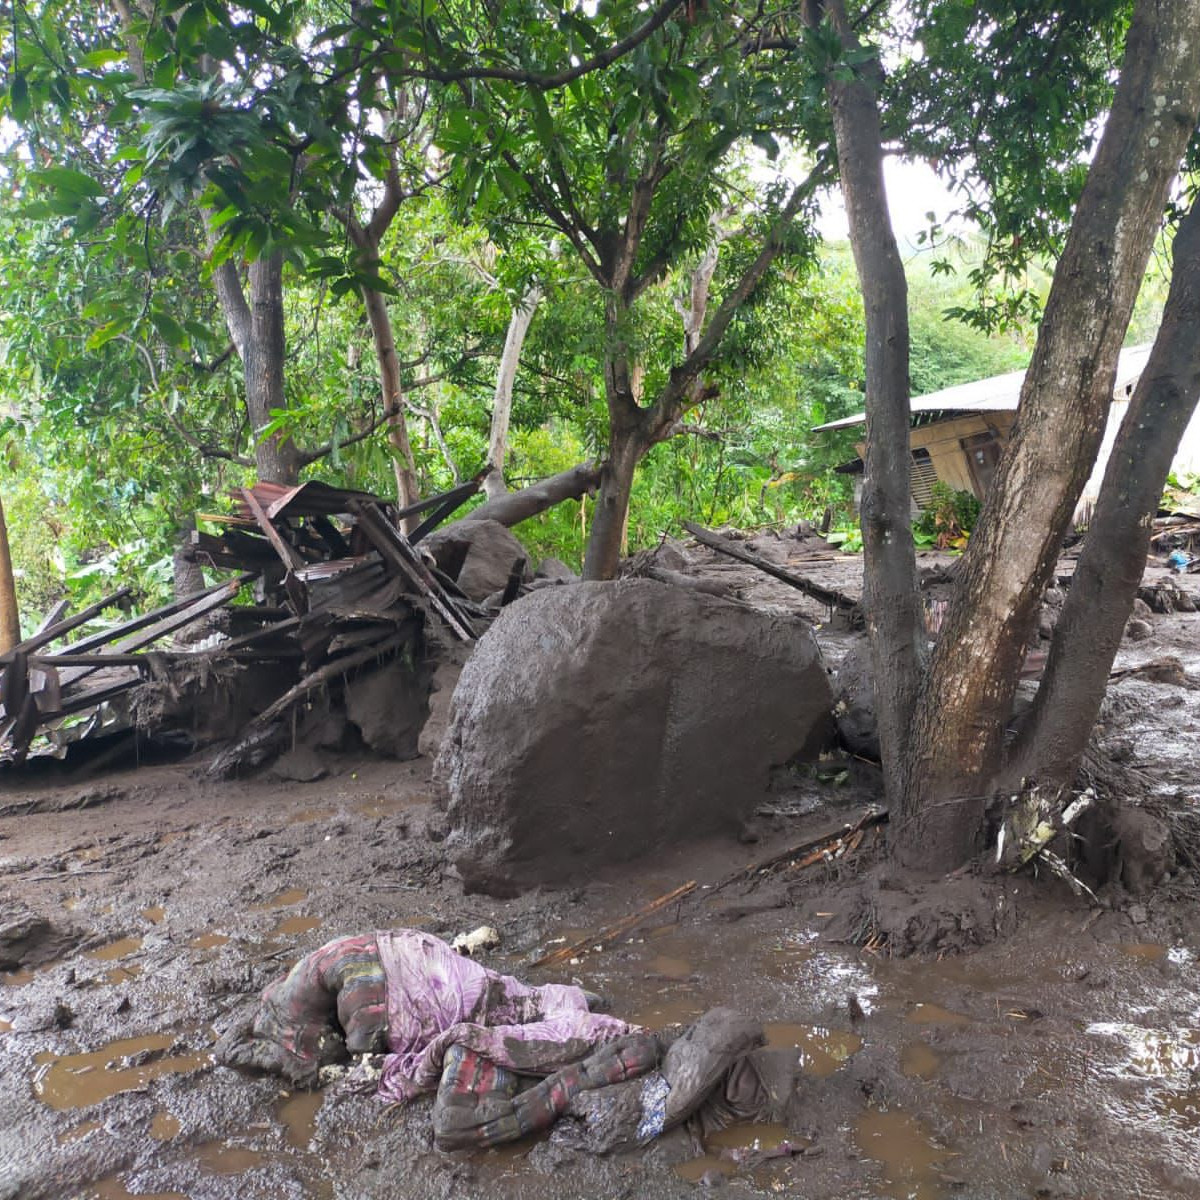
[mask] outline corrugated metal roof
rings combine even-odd
[[[1017,409],[1026,371],[1020,370],[940,390],[911,400],[910,406],[913,414],[926,412],[969,413],[1013,411]],[[1151,345],[1144,345],[1123,350],[1119,357],[1114,396],[1122,396],[1139,378],[1149,356]],[[864,423],[865,412],[814,427],[813,432],[845,428]]]

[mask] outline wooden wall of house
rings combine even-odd
[[[975,490],[967,458],[961,444],[962,440],[981,433],[992,432],[1002,443],[1006,442],[1016,413],[1000,412],[983,414],[967,414],[914,428],[911,433],[910,443],[913,450],[926,448],[939,481],[954,489],[971,492]]]
[[[993,432],[1003,444],[1007,442],[1016,414],[1008,411],[979,414],[965,414],[913,428],[910,435],[911,450],[926,449],[939,482],[943,482],[953,489],[974,492],[974,486],[966,455],[961,444],[962,440],[981,433]],[[865,457],[865,443],[857,443],[856,449],[860,457]]]

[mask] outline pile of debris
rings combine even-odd
[[[59,604],[34,635],[0,657],[0,763],[19,764],[34,756],[64,757],[81,740],[119,746],[147,733],[185,735],[193,745],[238,738],[218,759],[213,769],[222,775],[265,761],[298,732],[286,719],[318,691],[328,701],[354,673],[376,675],[390,665],[414,709],[411,753],[427,706],[430,652],[447,633],[451,641],[471,642],[489,610],[467,597],[448,573],[417,545],[480,488],[480,478],[401,510],[373,495],[307,482],[291,488],[263,482],[236,492],[234,513],[204,518],[225,526],[221,535],[193,532],[187,556],[207,568],[238,573],[228,580],[52,649],[106,610],[130,602],[128,587],[67,618]],[[407,734],[395,710],[404,704],[391,677],[385,690],[373,689],[388,707],[387,720],[356,722],[369,745],[368,725],[391,729],[378,749],[404,756]],[[179,636],[217,623],[222,631],[183,647]],[[457,554],[462,569],[461,542],[450,542],[443,558]],[[522,558],[513,596],[525,576]]]

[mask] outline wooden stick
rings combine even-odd
[[[555,965],[581,955],[590,950],[602,948],[612,941],[635,928],[646,919],[674,901],[683,899],[697,888],[697,881],[693,880],[656,899],[638,911],[602,929],[596,934],[554,951],[535,961],[531,966],[536,967]]]
[[[854,620],[861,618],[861,608],[859,602],[842,592],[822,586],[786,570],[716,534],[694,523],[685,521],[682,526],[702,544],[756,568]]]
[[[707,895],[711,896],[733,883],[750,880],[756,876],[785,864],[798,869],[819,861],[831,847],[844,839],[849,839],[870,827],[888,821],[888,811],[884,809],[869,809],[853,825],[848,825],[841,830],[796,845],[750,864],[727,877],[710,889]]]

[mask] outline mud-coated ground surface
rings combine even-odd
[[[508,902],[464,895],[441,855],[441,816],[430,804],[429,759],[404,764],[343,761],[317,783],[205,782],[185,763],[123,772],[82,783],[5,781],[0,814],[0,898],[44,916],[72,938],[45,962],[0,977],[0,1198],[187,1197],[191,1200],[402,1197],[676,1197],[710,1186],[731,1196],[864,1197],[1193,1197],[1200,1194],[1200,932],[1187,870],[1148,897],[1105,888],[1097,909],[1053,881],[1021,876],[988,886],[988,903],[1008,914],[1009,936],[958,956],[902,960],[830,940],[855,873],[869,869],[878,849],[871,837],[838,874],[818,865],[800,882],[731,887],[673,908],[627,938],[560,971],[528,970],[532,959],[693,879],[709,885],[748,863],[855,818],[870,793],[870,778],[826,768],[803,780],[759,824],[756,844],[724,840],[667,849],[642,863]],[[488,964],[538,982],[575,979],[608,997],[615,1013],[652,1026],[687,1021],[713,1004],[730,1004],[764,1020],[773,1044],[794,1046],[806,1072],[802,1100],[793,1128],[734,1129],[702,1149],[682,1130],[637,1155],[600,1160],[559,1148],[551,1138],[473,1157],[445,1156],[432,1149],[427,1101],[389,1111],[367,1096],[288,1092],[277,1080],[245,1077],[210,1063],[214,1029],[302,953],[337,935],[411,924],[448,937],[486,922],[504,939]],[[1131,677],[1114,684],[1104,736],[1129,742],[1125,757],[1179,804],[1195,803],[1199,692]],[[1155,638],[1125,647],[1118,667],[1170,652],[1200,675],[1196,616],[1154,617]],[[788,1138],[801,1153],[738,1167],[721,1151]],[[892,876],[880,903],[913,895],[911,883]]]

